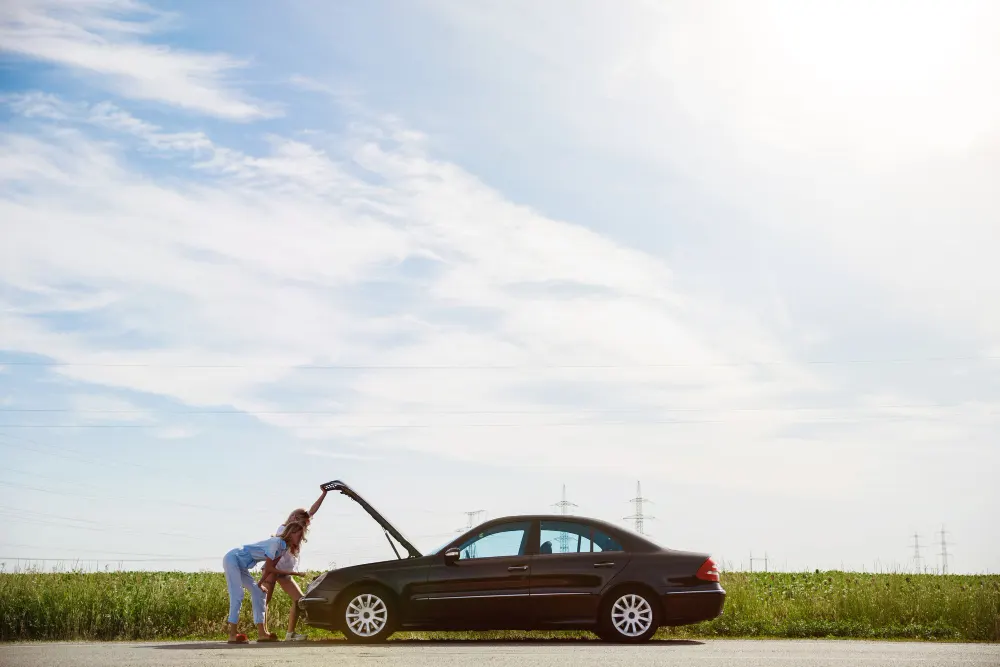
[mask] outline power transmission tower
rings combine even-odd
[[[915,568],[917,573],[921,573],[923,569],[922,566],[922,559],[920,550],[919,537],[916,531],[913,535],[913,542],[914,554],[913,556]]]
[[[942,574],[948,574],[948,556],[950,555],[947,549],[946,532],[944,525],[942,523],[942,528],[939,532],[941,539],[941,551],[940,553],[942,570]]]
[[[461,533],[470,530],[480,522],[480,517],[486,510],[465,511],[467,518],[467,524],[465,527],[457,529],[456,532]],[[469,554],[468,558],[475,558],[475,543],[474,543],[468,547]]]
[[[577,507],[577,505],[568,501],[566,497],[566,487],[564,483],[562,487],[562,500],[553,505],[558,508],[561,514],[565,515],[569,514],[569,507]],[[559,535],[558,541],[561,554],[569,551],[569,546],[570,536],[568,532],[564,532]]]
[[[636,497],[628,501],[635,505],[634,514],[623,518],[634,522],[635,532],[641,535],[646,535],[644,528],[644,521],[655,519],[654,517],[644,514],[643,503],[652,503],[649,499],[642,497],[641,488],[641,483],[637,481],[637,488]]]
[[[569,507],[577,507],[577,505],[573,503],[568,501],[566,497],[566,488],[565,483],[562,487],[562,500],[552,505],[559,509],[561,514],[565,515],[569,514]]]
[[[759,557],[755,558],[750,551],[750,571],[753,572],[753,565],[754,561],[764,561],[764,572],[768,572],[768,557],[766,551],[763,558]]]
[[[480,517],[486,510],[476,510],[474,511],[469,511],[465,512],[467,519],[467,525],[462,528],[458,528],[458,533],[466,530],[470,530],[480,522]]]

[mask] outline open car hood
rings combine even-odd
[[[380,525],[387,534],[392,536],[408,553],[408,558],[418,558],[422,556],[419,550],[392,524],[368,502],[346,484],[338,479],[322,485],[322,488],[328,491],[338,491],[356,502]],[[390,540],[390,545],[396,550]]]

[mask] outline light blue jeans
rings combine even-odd
[[[241,549],[236,548],[227,553],[223,560],[223,567],[229,595],[230,603],[228,622],[234,624],[239,622],[240,609],[244,598],[244,588],[250,591],[254,623],[259,624],[264,622],[265,594],[258,586],[239,556]]]

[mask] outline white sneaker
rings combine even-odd
[[[307,638],[307,636],[303,634],[291,633],[287,633],[283,641],[305,641]]]

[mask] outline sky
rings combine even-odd
[[[6,570],[27,565],[218,571],[229,548],[268,537],[294,507],[308,507],[331,478],[350,483],[424,550],[445,543],[480,509],[479,518],[555,511],[564,485],[574,513],[627,525],[640,482],[648,533],[662,546],[709,553],[730,570],[767,554],[769,569],[914,569],[914,534],[926,569],[938,570],[944,529],[949,572],[1000,572],[998,411],[1000,407],[1000,198],[1000,45],[991,33],[1000,20],[997,2],[737,0],[470,3],[460,0],[246,3],[6,0],[0,7],[0,558]],[[349,498],[333,494],[316,515],[301,562],[308,569],[340,567],[394,556],[380,531]]]

